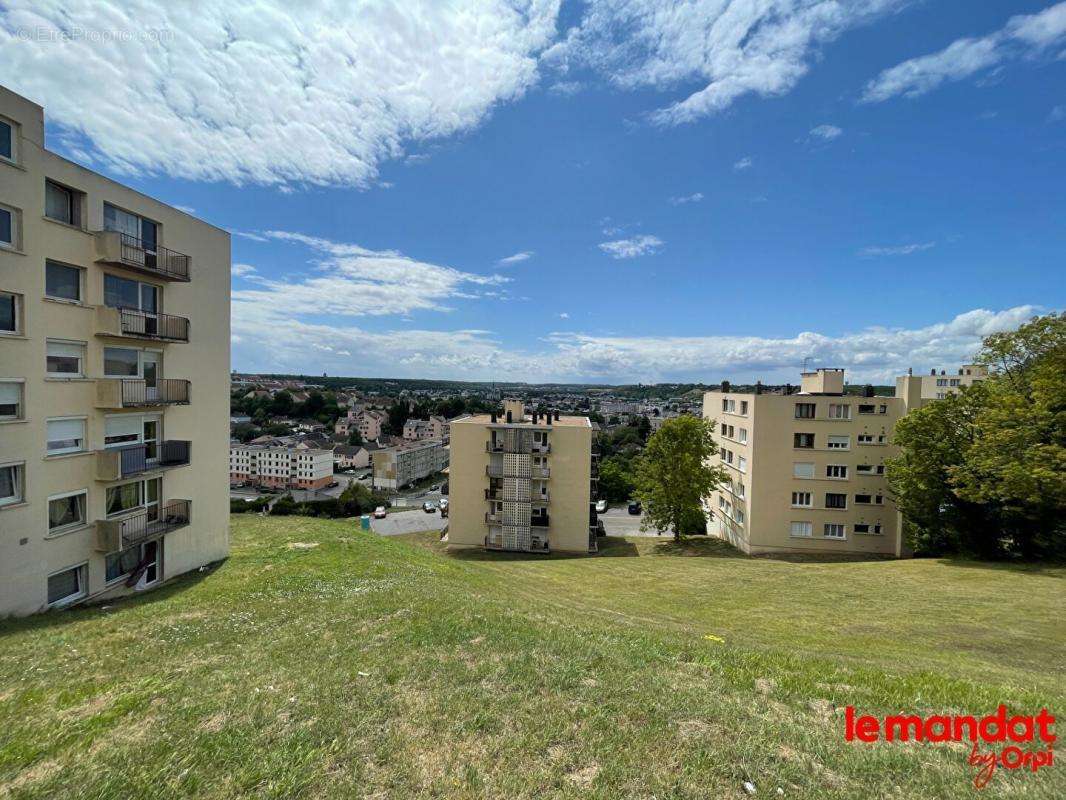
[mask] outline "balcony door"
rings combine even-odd
[[[159,381],[161,370],[161,353],[153,351],[142,351],[141,358],[141,371],[146,387],[147,398],[153,400],[158,399],[159,393]]]
[[[144,333],[155,336],[158,332],[158,315],[160,310],[161,288],[155,285],[109,274],[105,274],[104,292],[105,304],[109,307],[139,311],[143,313]]]

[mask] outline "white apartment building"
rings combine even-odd
[[[332,451],[323,449],[303,449],[293,446],[282,446],[243,444],[233,443],[230,448],[230,484],[249,483],[257,486],[281,489],[322,489],[332,481],[334,458]]]
[[[372,455],[372,460],[374,473],[373,484],[375,488],[399,489],[444,469],[449,463],[449,449],[439,440],[424,440],[413,442],[408,442],[374,451]]]
[[[31,613],[151,587],[227,555],[229,514],[223,467],[229,420],[229,362],[230,234],[46,150],[42,107],[0,86],[0,616]]]

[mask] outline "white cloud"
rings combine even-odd
[[[584,90],[585,86],[583,83],[576,81],[557,81],[549,87],[549,91],[554,94],[569,97],[577,94]]]
[[[516,99],[538,80],[538,56],[555,36],[559,0],[471,0],[382,3],[359,0],[339,14],[335,5],[281,2],[237,3],[212,0],[197,3],[194,10],[161,0],[142,0],[134,4],[76,3],[71,0],[9,0],[0,16],[0,71],[9,87],[43,104],[51,121],[91,142],[103,165],[128,174],[164,173],[181,178],[284,185],[375,185],[380,162],[402,156],[406,144],[449,136],[478,126],[496,104]],[[100,33],[126,31],[132,36],[99,43]],[[77,38],[62,34],[76,27],[87,33]]]
[[[500,265],[508,265],[522,262],[528,260],[534,255],[534,251],[521,251],[509,256],[499,259],[496,263]]]
[[[843,131],[841,128],[830,124],[821,124],[811,129],[809,132],[810,137],[826,141],[831,141],[842,135]]]
[[[235,277],[243,277],[256,272],[256,268],[252,265],[241,263],[233,263],[231,267],[231,274]]]
[[[754,162],[751,157],[743,157],[734,163],[733,166],[734,171],[741,171],[746,170],[752,167]]]
[[[962,80],[1012,60],[1040,56],[1050,47],[1066,42],[1066,2],[1060,2],[1035,14],[1014,16],[999,30],[980,38],[959,38],[939,52],[910,59],[883,71],[865,87],[862,100],[869,103],[881,102],[896,96],[916,97],[931,91],[946,82]]]
[[[1049,114],[1049,120],[1056,122],[1066,120],[1066,105],[1058,105],[1053,107]]]
[[[600,243],[599,248],[616,259],[627,259],[656,253],[665,242],[653,235],[638,235],[629,238]]]
[[[558,314],[559,318],[564,319],[569,319],[570,315],[566,312],[562,312]]]
[[[604,0],[590,5],[580,24],[567,31],[566,39],[545,52],[545,60],[564,72],[572,67],[589,66],[608,75],[617,86],[629,89],[646,87],[665,91],[694,82],[704,84],[701,89],[653,113],[652,120],[660,124],[682,124],[724,110],[743,95],[778,96],[787,93],[805,75],[820,46],[837,38],[844,32],[906,5],[909,0],[744,0],[676,3],[665,0]]]
[[[921,243],[913,243],[895,246],[868,246],[861,249],[858,254],[863,257],[897,256],[904,255],[910,255],[919,252],[928,250],[936,246],[936,242],[925,242]]]
[[[681,205],[691,203],[697,203],[704,199],[704,194],[697,192],[690,195],[671,197],[669,201],[672,205]]]
[[[912,366],[918,374],[934,367],[948,368],[971,360],[984,335],[1015,328],[1040,310],[1034,306],[1021,306],[1000,311],[978,309],[958,315],[951,320],[916,328],[871,327],[834,336],[809,331],[782,338],[726,335],[694,337],[622,337],[560,332],[550,334],[536,351],[505,347],[489,331],[460,329],[455,331],[395,330],[374,333],[352,325],[311,323],[283,310],[266,316],[234,313],[234,364],[240,369],[303,372],[327,370],[330,374],[486,380],[631,382],[678,381],[733,381],[796,382],[804,358],[811,358],[814,364],[844,366],[851,382],[889,382]]]

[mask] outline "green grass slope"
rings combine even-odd
[[[751,781],[758,797],[965,797],[974,793],[964,745],[848,744],[843,739],[843,706],[851,704],[868,713],[989,713],[1001,702],[1025,712],[1063,709],[1066,656],[1066,570],[1012,568],[946,561],[799,563],[745,558],[711,541],[678,547],[653,540],[611,541],[599,557],[521,558],[497,554],[447,555],[430,535],[384,540],[356,530],[354,522],[234,516],[232,557],[216,570],[184,578],[158,591],[111,605],[0,623],[0,797],[74,798],[747,797],[743,783]],[[983,797],[1066,797],[1066,768],[1056,765],[1035,774],[999,770]]]

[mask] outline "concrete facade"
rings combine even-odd
[[[392,489],[399,489],[442,470],[449,465],[449,451],[440,440],[425,440],[416,442],[406,442],[402,444],[373,451],[371,458],[373,466],[373,484],[375,488]]]
[[[156,584],[228,555],[228,515],[224,454],[229,440],[230,234],[53,154],[44,148],[43,108],[0,87],[0,154],[0,198],[0,230],[10,229],[11,241],[0,242],[0,295],[15,312],[14,325],[0,332],[0,615],[32,613],[50,607],[106,597]]]
[[[233,444],[230,449],[230,484],[250,482],[254,485],[282,489],[322,489],[332,481],[334,458],[332,451],[323,449],[243,444]]]
[[[559,551],[588,552],[595,549],[595,536],[590,523],[592,467],[592,425],[586,416],[526,415],[521,401],[506,401],[503,416],[483,415],[464,417],[451,421],[451,460],[449,486],[449,546],[458,548],[469,547],[537,552]]]

